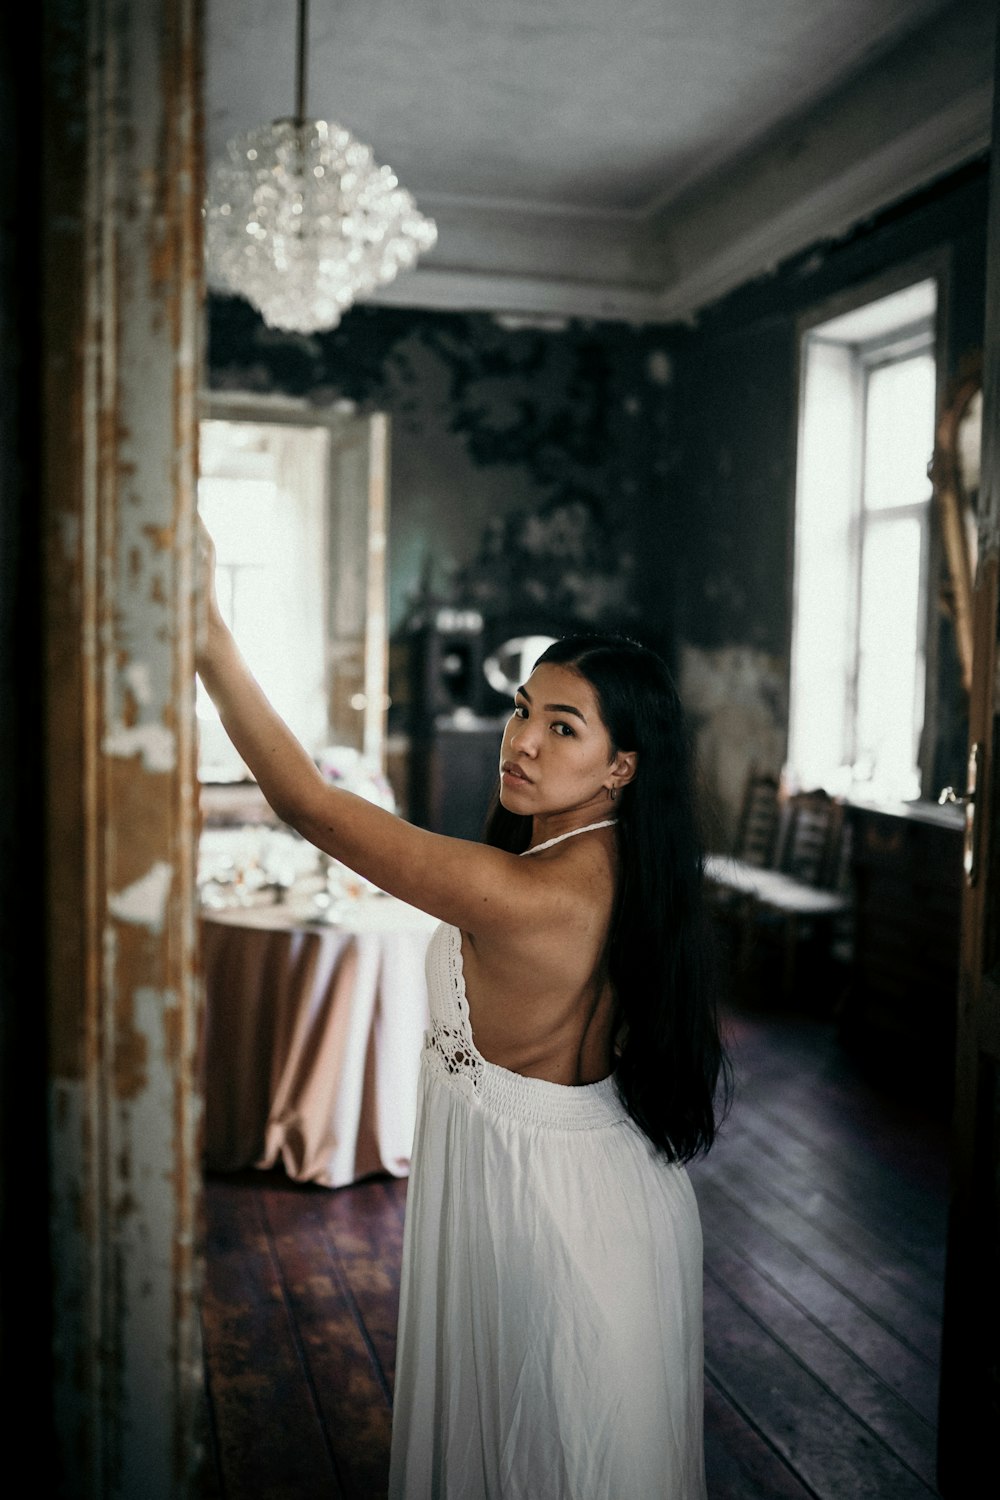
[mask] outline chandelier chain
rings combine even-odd
[[[295,121],[298,126],[303,125],[306,119],[307,63],[308,17],[308,0],[297,0],[298,7],[297,24],[296,68],[296,98]]]

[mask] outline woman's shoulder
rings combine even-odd
[[[595,920],[605,920],[609,914],[613,902],[617,871],[617,852],[613,838],[591,835],[561,838],[543,842],[524,852],[521,857],[523,864],[530,868],[535,899],[532,904],[540,926],[590,929]]]

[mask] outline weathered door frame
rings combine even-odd
[[[201,1386],[199,1323],[200,1084],[197,1069],[201,1009],[195,902],[196,840],[192,571],[202,319],[202,0],[52,0],[43,21],[43,422],[40,484],[44,562],[48,1012],[55,1422],[59,1494],[76,1497],[173,1497],[191,1493]]]

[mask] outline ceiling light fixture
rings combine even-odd
[[[390,282],[437,242],[435,222],[420,213],[411,194],[400,186],[392,168],[375,163],[372,151],[338,123],[305,118],[307,0],[298,0],[296,83],[296,113],[232,138],[209,172],[206,211],[206,254],[209,270],[253,304],[270,327],[306,333],[335,327],[355,300]]]

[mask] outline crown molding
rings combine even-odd
[[[506,275],[499,272],[440,268],[422,266],[410,271],[366,300],[368,304],[463,312],[488,312],[530,322],[575,319],[595,321],[620,321],[641,324],[673,321],[675,316],[664,308],[658,289],[641,290],[606,282],[573,281],[552,274],[533,276]]]
[[[841,88],[682,198],[663,197],[643,213],[588,214],[566,207],[440,200],[439,243],[421,264],[370,301],[461,310],[478,309],[517,315],[605,318],[658,323],[693,320],[701,308],[808,247],[838,235],[990,149],[996,16],[992,0],[968,0],[945,12]]]
[[[723,198],[713,207],[729,213],[730,233],[716,238],[707,254],[708,233],[698,222],[697,212],[679,220],[667,238],[676,269],[674,279],[663,287],[657,301],[657,320],[686,320],[736,287],[773,270],[779,263],[817,243],[840,236],[877,213],[971,161],[989,149],[992,86],[955,103],[948,110],[867,155],[849,162],[840,174],[817,175],[817,186],[738,224],[739,206],[748,201],[735,191],[727,204]]]

